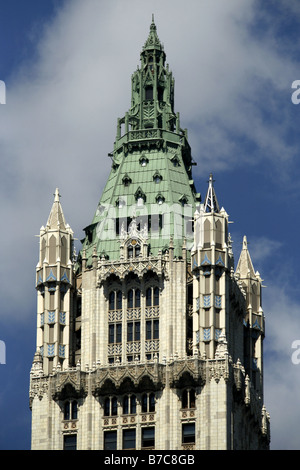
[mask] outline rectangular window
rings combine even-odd
[[[146,339],[148,340],[155,339],[159,339],[159,320],[147,320],[146,323]]]
[[[134,325],[134,339],[135,341],[139,341],[140,339],[140,322],[135,322]]]
[[[143,449],[148,448],[152,448],[152,450],[155,446],[155,428],[153,427],[145,427],[147,428],[142,428],[142,447]]]
[[[182,425],[182,443],[195,443],[195,423],[187,423]]]
[[[64,450],[76,450],[77,448],[77,435],[75,434],[73,435],[64,435]]]
[[[151,86],[147,86],[145,90],[145,99],[148,100],[153,100],[153,87]]]
[[[146,321],[146,338],[147,340],[151,339],[152,335],[152,321],[150,320],[151,321]]]
[[[110,324],[109,327],[109,331],[108,336],[109,334],[108,342],[109,340],[109,344],[114,343],[121,343],[122,341],[122,324],[120,323],[116,323],[118,324]]]
[[[116,450],[117,448],[117,431],[108,431],[104,432],[104,450]]]
[[[136,341],[140,341],[140,322],[138,321],[136,322],[131,322],[127,323],[127,341],[129,342]]]
[[[49,335],[49,343],[54,343],[54,324],[50,324],[52,325],[49,325],[48,333]]]
[[[133,323],[131,322],[127,324],[127,341],[133,341]]]
[[[136,445],[136,430],[134,429],[124,429],[123,432],[123,449],[135,449]]]
[[[158,339],[159,337],[159,320],[154,320],[153,323],[153,339]]]
[[[116,327],[116,341],[117,343],[121,343],[122,341],[122,326],[121,324],[117,324]]]
[[[109,341],[110,345],[112,343],[114,343],[114,333],[115,325],[109,325]]]

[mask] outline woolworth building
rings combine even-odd
[[[186,130],[181,127],[179,112],[174,111],[174,79],[166,61],[166,56],[153,19],[149,34],[140,55],[140,65],[132,76],[130,109],[117,122],[116,138],[111,156],[111,170],[93,219],[85,228],[80,253],[74,253],[74,234],[64,215],[57,188],[46,225],[41,227],[38,262],[36,268],[37,314],[36,350],[30,374],[30,406],[32,413],[32,449],[44,450],[203,450],[268,449],[270,441],[270,418],[264,404],[263,381],[263,346],[265,323],[261,300],[262,279],[253,267],[245,236],[236,264],[234,260],[227,211],[219,204],[212,175],[208,175],[203,197],[196,190],[192,174],[193,160]]]

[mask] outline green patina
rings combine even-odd
[[[110,260],[114,260],[120,258],[120,234],[123,228],[127,232],[129,222],[135,217],[139,228],[147,226],[148,234],[149,254],[155,255],[168,248],[172,237],[175,256],[181,256],[183,241],[185,237],[188,249],[193,239],[191,227],[193,214],[201,197],[196,191],[192,177],[192,167],[194,163],[191,156],[191,151],[187,138],[187,131],[180,128],[179,113],[174,113],[174,79],[166,62],[166,56],[157,34],[156,25],[152,19],[149,35],[141,53],[141,66],[132,74],[132,88],[131,107],[123,118],[118,119],[117,134],[112,155],[112,168],[92,222],[85,230],[86,236],[82,242],[83,246],[82,251],[87,259],[87,265],[91,264],[93,252]]]

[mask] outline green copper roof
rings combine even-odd
[[[170,71],[165,65],[165,53],[157,35],[156,27],[152,19],[149,36],[141,53],[141,65],[132,76],[132,90],[131,107],[123,118],[118,119],[117,132],[112,158],[112,168],[92,222],[85,230],[86,236],[83,242],[83,249],[90,265],[93,251],[111,260],[120,258],[120,234],[128,231],[128,226],[134,216],[140,229],[147,227],[149,252],[155,255],[161,250],[168,249],[172,237],[175,256],[180,256],[184,238],[187,238],[187,248],[193,241],[191,220],[200,197],[196,192],[192,178],[192,159],[186,131],[180,128],[179,115],[174,113],[174,80]]]

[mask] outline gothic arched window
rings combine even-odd
[[[142,396],[141,404],[142,410],[142,412],[155,412],[155,394],[153,393],[144,393]]]
[[[75,420],[77,419],[78,411],[78,405],[76,400],[72,400],[74,401],[66,401],[64,405],[64,420]]]
[[[148,287],[146,290],[146,306],[158,306],[159,304],[159,289],[156,285],[156,287]]]
[[[127,306],[129,308],[138,308],[140,307],[141,295],[140,289],[131,289],[128,291],[127,300],[128,301]]]
[[[195,397],[196,397],[194,389],[184,389],[182,393],[182,408],[184,409],[195,408]]]
[[[127,250],[127,254],[129,259],[139,257],[141,252],[141,247],[137,240],[133,239],[128,246]]]
[[[115,397],[106,397],[104,403],[104,416],[116,416],[118,412],[118,405],[117,398]]]
[[[122,293],[119,289],[118,291],[114,290],[109,293],[109,310],[118,310],[122,309]]]
[[[134,395],[125,395],[123,399],[123,414],[135,414],[136,412],[136,396]]]

